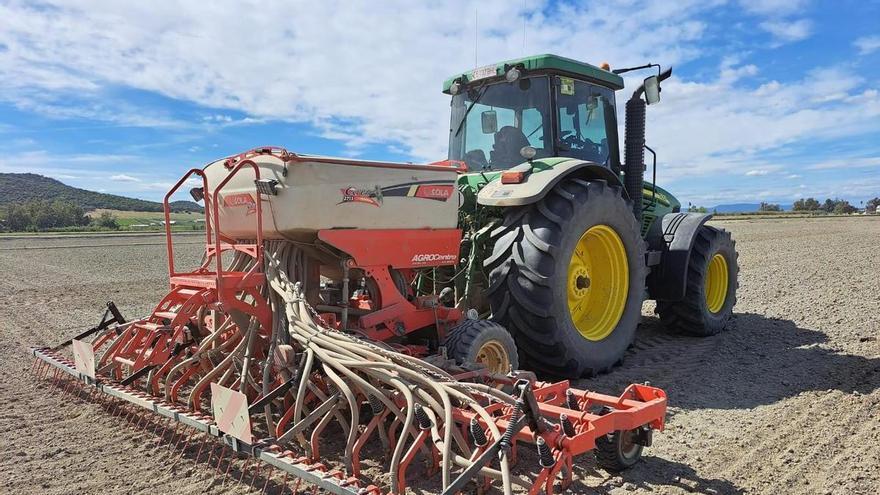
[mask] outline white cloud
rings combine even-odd
[[[122,2],[97,5],[88,0],[69,0],[45,9],[17,3],[0,3],[0,43],[10,48],[0,52],[0,99],[13,102],[24,110],[61,119],[77,117],[118,125],[185,126],[213,129],[278,120],[310,123],[321,136],[338,140],[350,155],[377,143],[418,160],[435,160],[446,156],[449,99],[439,91],[443,78],[474,67],[474,9],[479,6],[479,64],[523,56],[521,2],[461,0],[426,4],[405,1],[373,2],[277,2],[258,8],[221,0],[208,9],[197,3],[174,5]],[[662,104],[649,108],[648,142],[659,151],[661,180],[665,182],[693,177],[742,176],[751,170],[770,170],[772,177],[749,179],[748,186],[783,175],[786,163],[768,159],[768,153],[813,142],[880,131],[880,95],[875,82],[859,76],[848,64],[792,75],[790,80],[770,80],[743,54],[725,57],[716,70],[690,67],[699,80],[674,77],[665,83]],[[708,56],[712,33],[703,14],[724,1],[649,2],[645,3],[599,0],[586,3],[528,3],[526,53],[550,52],[592,62],[609,61],[615,68],[656,61],[676,66]],[[778,31],[777,36],[791,40],[809,34],[812,25],[801,17],[808,2],[785,0],[741,2],[748,11]],[[191,122],[181,122],[179,117],[112,99],[120,88],[146,91],[208,108]],[[65,157],[65,171],[50,159],[38,166],[80,176],[80,166],[103,167],[105,162],[83,158],[82,164]],[[135,171],[150,164],[144,157],[133,157],[112,163],[113,173]],[[176,177],[149,177],[156,180],[118,185],[134,192],[172,181]],[[287,142],[293,151],[306,152],[292,134]],[[632,86],[617,95],[621,108]],[[246,23],[248,35],[233,35]]]
[[[779,43],[786,43],[800,41],[809,37],[812,32],[812,22],[806,19],[798,20],[777,20],[767,21],[760,23],[760,27],[774,36],[775,40]]]
[[[793,179],[791,180],[802,178],[802,176],[798,174],[791,174],[785,177],[788,179]]]
[[[874,52],[875,51],[880,50],[880,35],[875,35],[871,36],[867,36],[861,37],[855,40],[853,44],[859,51],[859,55],[866,55]]]
[[[218,2],[207,10],[197,3],[163,7],[132,2],[95,5],[87,0],[75,0],[41,8],[20,4],[0,5],[0,42],[11,48],[0,54],[0,94],[29,111],[51,114],[59,118],[74,116],[102,119],[114,114],[108,106],[97,110],[60,104],[66,91],[99,103],[106,87],[123,87],[144,90],[222,110],[226,109],[244,113],[243,124],[269,119],[313,123],[325,137],[338,139],[354,150],[375,143],[400,143],[409,154],[424,160],[444,157],[448,130],[448,98],[439,92],[443,78],[473,67],[474,11],[479,6],[479,64],[522,56],[522,6],[501,0],[481,1],[466,0],[429,4],[406,2],[279,2],[256,9],[231,2]],[[702,12],[720,3],[691,0],[675,3],[623,4],[607,0],[587,4],[531,5],[527,19],[527,52],[551,52],[593,62],[607,60],[616,66],[634,65],[657,59],[669,64],[691,60],[701,52],[700,40],[706,25],[699,19]],[[136,120],[130,125],[180,125],[168,115],[143,115],[134,107],[119,113]],[[210,114],[209,124],[232,124],[237,121],[222,111]],[[233,37],[246,19],[250,35]],[[291,19],[290,28],[279,27],[278,19]],[[51,87],[52,101],[38,95]]]
[[[117,182],[140,182],[141,180],[139,178],[124,174],[111,175],[110,179]]]
[[[765,169],[754,169],[746,172],[745,176],[763,176],[767,175],[771,172],[770,171]]]

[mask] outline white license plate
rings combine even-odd
[[[474,69],[471,76],[471,80],[478,80],[482,79],[496,76],[497,72],[495,64]]]

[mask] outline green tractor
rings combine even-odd
[[[579,377],[605,372],[620,361],[635,337],[644,299],[655,299],[661,322],[673,331],[706,337],[720,332],[730,319],[736,299],[738,268],[735,244],[728,232],[705,224],[710,214],[680,212],[680,204],[670,193],[645,179],[645,149],[654,154],[653,175],[656,180],[656,155],[645,143],[645,106],[660,101],[660,83],[672,74],[653,65],[615,71],[552,55],[541,55],[499,63],[453,76],[444,83],[443,92],[451,96],[449,159],[465,162],[469,170],[457,182],[462,197],[459,224],[464,232],[462,259],[467,260],[452,282],[458,306],[472,308],[472,318],[451,333],[446,342],[447,352],[456,359],[488,362],[490,367],[519,365],[556,376]],[[621,72],[656,67],[659,74],[646,78],[627,102],[623,160],[620,156],[615,91],[625,88]],[[474,313],[491,314],[492,322],[477,320]],[[513,340],[493,324],[506,328]]]

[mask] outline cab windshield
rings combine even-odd
[[[553,156],[552,130],[548,77],[525,77],[513,83],[499,83],[483,86],[476,85],[452,98],[449,158],[464,161],[470,170],[506,169],[526,161],[519,152],[525,145],[536,149],[536,158]]]
[[[557,157],[569,157],[601,164],[619,171],[616,118],[614,92],[610,89],[567,77],[537,75],[524,78],[512,83],[500,82],[484,85],[475,84],[466,91],[453,96],[450,128],[449,159],[464,161],[470,170],[503,170],[524,162],[520,150],[527,145],[537,150],[534,158]]]

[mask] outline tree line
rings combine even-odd
[[[100,229],[115,230],[119,229],[119,225],[115,216],[108,212],[104,212],[96,218],[89,217],[81,206],[71,202],[58,200],[54,201],[37,200],[20,203],[11,203],[4,206],[0,211],[0,230],[16,232],[57,230],[84,228],[88,227]]]
[[[836,199],[827,198],[822,204],[815,198],[810,197],[808,198],[801,198],[794,202],[793,207],[793,211],[811,212],[821,212],[839,214],[849,214],[857,212],[859,209],[852,205],[846,200],[834,198]],[[880,204],[880,198],[876,197],[869,200],[866,204],[866,211],[874,211]]]

